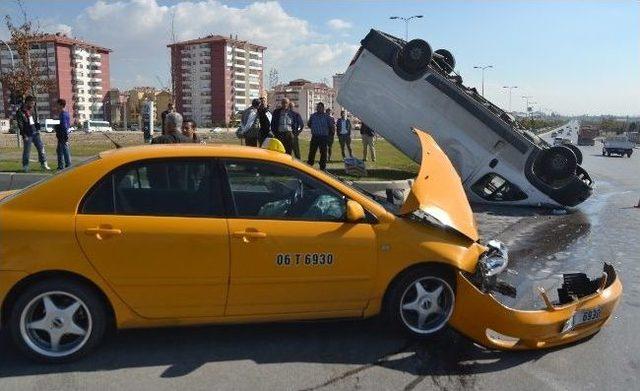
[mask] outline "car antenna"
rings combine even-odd
[[[110,141],[115,145],[116,149],[122,148],[122,146],[107,135],[106,133],[102,132],[103,135]]]

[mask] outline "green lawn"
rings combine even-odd
[[[409,159],[385,140],[380,139],[376,141],[377,162],[368,161],[366,164],[368,176],[362,180],[390,180],[414,178],[418,169],[418,165]],[[71,153],[73,162],[78,162],[105,150],[111,149],[115,146],[101,134],[72,134],[71,143]],[[0,151],[0,172],[15,171],[21,171],[21,151],[13,141],[5,140],[4,145]],[[141,133],[121,132],[115,132],[108,135],[123,146],[139,145],[142,141]],[[339,176],[344,176],[344,166],[341,160],[340,148],[336,138],[333,147],[333,157],[335,161],[328,164],[328,170]],[[200,136],[209,143],[222,143],[237,144],[240,142],[233,135],[204,133]],[[53,170],[57,166],[55,148],[55,141],[51,135],[44,135],[45,148],[47,153],[49,165]],[[36,149],[32,147],[30,168],[32,172],[40,172],[40,166],[37,161]],[[356,139],[352,141],[353,152],[355,157],[362,158],[362,140]],[[302,159],[306,160],[308,154],[309,138],[304,138],[300,140]],[[319,152],[315,160],[319,161]],[[0,135],[4,137],[11,135]]]

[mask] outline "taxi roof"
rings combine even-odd
[[[159,144],[157,145],[142,145],[113,149],[99,153],[100,158],[107,160],[113,159],[122,161],[152,158],[175,157],[224,157],[247,158],[259,159],[273,161],[290,162],[294,159],[290,155],[261,148],[228,144]]]

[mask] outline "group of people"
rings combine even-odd
[[[202,143],[196,132],[196,122],[190,119],[184,120],[181,114],[175,111],[173,103],[169,103],[167,109],[161,113],[161,126],[162,134],[152,139],[150,144],[163,144],[186,143]]]
[[[35,105],[36,99],[32,96],[27,96],[21,106],[16,113],[16,120],[19,132],[23,142],[22,166],[24,172],[28,172],[30,168],[30,156],[32,144],[36,147],[39,162],[43,170],[50,170],[47,160],[45,149],[40,134],[41,126],[34,114]],[[70,116],[66,109],[66,100],[62,99],[57,99],[56,106],[59,117],[59,124],[55,125],[55,132],[57,140],[57,145],[56,149],[57,157],[57,169],[61,170],[71,165],[70,150],[69,144]]]
[[[299,136],[304,128],[305,124],[301,116],[295,109],[295,104],[287,98],[282,99],[278,108],[271,112],[264,98],[252,100],[252,105],[242,113],[240,126],[235,134],[244,141],[245,145],[257,147],[268,137],[274,137],[281,141],[286,152],[299,159],[301,158],[299,142]],[[327,162],[331,160],[333,144],[337,135],[343,160],[348,156],[352,158],[353,154],[351,146],[352,124],[346,115],[346,111],[342,110],[337,120],[332,117],[330,108],[325,110],[325,105],[321,102],[316,105],[316,110],[309,118],[306,125],[310,128],[311,134],[310,146],[307,161],[309,165],[314,165],[318,150],[320,154],[319,165],[321,170],[325,170]],[[371,159],[375,161],[375,132],[363,123],[360,131],[363,143],[363,159],[365,162],[369,151]]]

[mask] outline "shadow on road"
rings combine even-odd
[[[0,378],[70,372],[88,372],[152,366],[168,366],[160,376],[168,378],[186,376],[207,363],[229,362],[249,359],[258,364],[289,363],[311,363],[354,364],[359,366],[333,378],[327,384],[351,376],[375,366],[379,366],[420,376],[466,376],[478,373],[498,371],[540,358],[544,352],[504,352],[490,351],[480,347],[454,331],[448,330],[440,337],[429,342],[409,341],[400,336],[385,330],[377,319],[362,321],[341,321],[318,323],[290,323],[200,327],[194,328],[135,330],[123,331],[105,341],[101,348],[82,359],[70,364],[48,365],[35,363],[21,356],[11,344],[6,333],[0,335]]]

